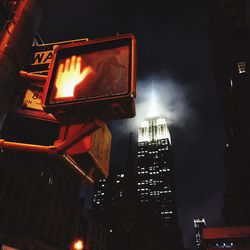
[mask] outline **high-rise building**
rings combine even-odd
[[[95,188],[93,200],[93,209],[95,213],[102,213],[106,211],[104,210],[110,210],[110,209],[115,207],[120,204],[121,201],[124,200],[125,188],[126,190],[125,181],[125,176],[124,171],[122,171],[117,167],[111,167],[116,169],[116,171],[111,171],[108,178],[106,179],[102,179],[98,180],[95,184]]]
[[[224,118],[226,139],[224,151],[225,151],[225,160],[226,184],[225,188],[223,213],[225,221],[228,226],[241,226],[250,224],[250,200],[245,197],[250,197],[250,171],[249,167],[250,163],[250,100],[249,95],[250,91],[250,87],[249,83],[250,79],[249,71],[250,51],[250,0],[222,0],[224,1],[210,0],[210,34],[211,56],[214,74],[214,78],[217,86],[219,97]]]
[[[139,143],[144,143],[142,147],[141,151],[151,151],[154,156],[156,164],[152,163],[152,183],[150,179],[150,185],[152,184],[152,194],[161,199],[161,203],[154,203],[153,195],[147,195],[151,198],[152,202],[138,202],[136,190],[140,189],[141,183],[146,183],[146,179],[137,180],[137,174],[134,161],[137,155],[133,145],[138,144],[137,140],[130,135],[129,146],[127,160],[124,167],[112,167],[109,176],[106,181],[97,182],[93,208],[95,211],[102,212],[102,218],[105,218],[108,229],[107,245],[107,250],[123,250],[128,249],[133,250],[140,249],[149,250],[153,249],[157,250],[170,249],[183,249],[183,245],[181,233],[177,225],[176,210],[174,192],[173,172],[170,142],[170,138],[165,119],[160,117],[156,123],[159,124],[158,132],[153,130],[154,136],[151,138],[158,138],[156,144],[152,141],[144,142],[142,137]],[[143,163],[143,154],[148,154],[141,152],[141,160]],[[146,164],[140,172],[146,171]],[[168,227],[163,225],[166,219]],[[146,156],[145,164],[150,158]],[[141,192],[141,198],[146,198]],[[156,179],[156,172],[160,173]],[[157,212],[150,208],[155,207]],[[154,192],[153,187],[156,187]]]
[[[98,212],[103,212],[104,208],[104,203],[105,199],[104,198],[106,187],[106,179],[101,179],[97,181],[95,185],[95,191],[93,199],[93,209],[97,211]]]
[[[198,218],[193,220],[194,221],[195,235],[195,240],[197,248],[198,249],[202,249],[202,229],[206,227],[206,222],[204,218]]]
[[[154,212],[159,215],[166,228],[177,228],[177,214],[175,198],[175,191],[174,182],[172,152],[170,134],[167,126],[166,119],[161,117],[144,120],[141,124],[138,133],[138,150],[137,157],[138,155],[137,172],[137,188],[139,200],[142,206],[148,207],[152,207],[153,211]]]
[[[88,249],[92,250],[93,249],[97,249],[106,250],[107,248],[107,239],[108,231],[106,226],[98,217],[96,218],[94,214],[93,214],[91,210],[85,207],[85,202],[83,198],[81,198],[80,217],[79,223],[78,236],[77,238],[83,240],[84,244],[84,249]]]

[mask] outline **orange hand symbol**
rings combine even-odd
[[[85,66],[81,71],[82,63],[82,58],[79,56],[72,55],[71,58],[67,58],[64,63],[60,63],[57,73],[55,83],[55,85],[57,89],[56,93],[55,98],[72,97],[74,96],[74,90],[76,86],[80,83],[90,74],[94,71],[92,67],[90,66]]]

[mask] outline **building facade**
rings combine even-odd
[[[141,213],[145,219],[151,214],[155,219],[152,229],[160,228],[164,231],[163,235],[156,233],[153,238],[154,238],[153,246],[160,249],[166,247],[170,249],[183,249],[183,240],[181,231],[179,228],[178,222],[176,198],[175,179],[175,171],[173,161],[173,155],[171,143],[171,139],[166,120],[164,117],[152,117],[154,118],[145,119],[141,124],[138,130],[137,155],[137,190],[140,214]],[[157,241],[161,242],[158,247]]]
[[[114,209],[115,207],[119,205],[124,198],[126,188],[125,179],[125,175],[124,171],[119,170],[119,167],[111,167],[116,170],[111,172],[107,179],[102,179],[98,180],[95,184],[95,190],[93,200],[93,210],[97,213],[105,213],[105,211]]]
[[[195,235],[195,241],[197,249],[202,249],[203,245],[202,247],[202,229],[206,227],[206,222],[204,218],[196,218],[198,219],[194,219],[194,223]]]
[[[250,197],[250,190],[249,186],[250,180],[250,111],[249,113],[250,101],[249,95],[250,91],[250,77],[249,73],[250,51],[250,0],[214,0],[209,2],[210,6],[210,32],[211,58],[213,67],[214,77],[218,90],[222,113],[224,117],[226,139],[225,148],[225,156],[224,160],[226,176],[226,190],[224,196],[224,207],[222,212],[225,220],[228,226],[250,225],[250,200],[245,197]]]
[[[84,207],[84,204],[82,204],[81,208],[79,225],[78,238],[84,242],[84,250],[106,250],[107,248],[107,241],[108,231],[106,225],[99,219],[101,218],[95,218],[92,211]]]
[[[177,214],[175,197],[174,174],[172,155],[171,141],[165,118],[155,118],[153,119],[149,119],[142,122],[139,128],[138,139],[138,151],[137,155],[138,159],[137,166],[137,188],[139,201],[143,207],[144,206],[152,207],[155,213],[159,215],[163,223],[166,227],[175,228],[177,227]]]
[[[94,196],[93,201],[93,213],[98,221],[106,225],[108,231],[107,242],[107,250],[123,249],[127,249],[128,245],[127,239],[126,235],[128,234],[127,229],[128,229],[127,224],[129,224],[129,233],[131,229],[130,226],[131,220],[127,217],[133,205],[129,202],[127,202],[127,188],[128,186],[126,180],[127,175],[117,166],[113,166],[108,178],[100,180],[96,183]]]
[[[11,246],[18,249],[33,250],[33,249],[46,250],[57,250],[68,249],[71,243],[77,235],[80,213],[80,204],[79,204],[82,181],[81,177],[71,169],[56,159],[48,156],[31,153],[5,152],[0,152],[0,159],[0,244]],[[56,127],[27,119],[10,118],[9,116],[1,132],[1,137],[7,140],[12,141],[49,145],[51,144],[58,131]],[[39,134],[37,131],[43,131]]]

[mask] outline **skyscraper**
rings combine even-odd
[[[215,0],[209,1],[210,7],[210,38],[211,58],[215,82],[217,86],[220,103],[224,121],[226,139],[224,150],[224,166],[226,174],[226,178],[224,200],[224,207],[222,211],[227,226],[241,226],[250,224],[250,200],[245,197],[250,197],[250,171],[249,167],[250,163],[250,111],[249,113],[250,101],[249,95],[250,91],[250,87],[249,83],[250,79],[249,71],[250,51],[249,47],[250,41],[250,0],[230,0],[220,1]]]
[[[175,192],[173,170],[172,152],[170,135],[165,118],[161,117],[145,119],[139,127],[138,136],[138,150],[137,155],[138,159],[137,166],[137,187],[139,202],[143,206],[152,208],[153,212],[159,215],[163,223],[166,228],[177,228],[177,215],[175,197]]]
[[[203,217],[192,220],[194,221],[195,235],[195,240],[197,248],[198,249],[202,249],[202,229],[206,227],[206,223],[205,218],[201,218]]]

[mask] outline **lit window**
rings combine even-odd
[[[230,84],[232,90],[233,87],[233,81],[234,80],[230,79]]]
[[[48,182],[51,186],[53,184],[53,180],[50,176]]]
[[[239,74],[245,73],[246,71],[246,62],[244,61],[240,62],[237,63]]]

